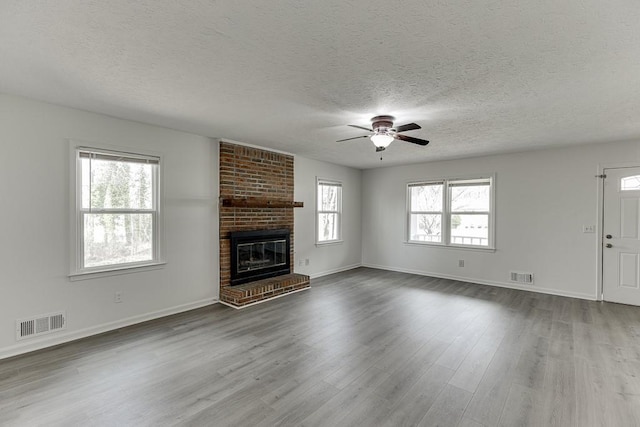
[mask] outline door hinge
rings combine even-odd
[[[596,178],[600,178],[604,179],[608,176],[606,174],[602,174],[600,175],[595,175]]]

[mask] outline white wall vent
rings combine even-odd
[[[517,272],[511,271],[510,273],[511,281],[514,282],[531,284],[534,280],[533,273]]]
[[[26,319],[18,319],[16,322],[16,339],[20,340],[50,333],[66,329],[66,312],[58,312],[49,314],[41,315]]]

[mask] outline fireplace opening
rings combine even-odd
[[[266,278],[290,273],[290,231],[286,228],[276,230],[262,230],[235,232],[230,232],[231,254],[231,285],[237,285]]]

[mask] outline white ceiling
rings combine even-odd
[[[636,0],[484,0],[396,0],[273,0],[269,1],[205,0],[88,1],[0,0],[0,91],[214,137],[224,137],[349,166],[364,168],[526,150],[561,145],[640,139],[640,3]],[[394,114],[398,124],[417,122],[423,129],[405,134],[432,140],[426,148],[395,140],[381,160],[368,138],[337,145],[336,140],[364,134],[346,124],[369,125],[369,119],[376,114]]]

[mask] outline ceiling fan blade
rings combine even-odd
[[[357,139],[363,138],[367,138],[371,137],[367,135],[365,136],[361,136],[349,138],[343,139],[342,139],[335,142],[342,142]]]
[[[396,130],[396,132],[403,132],[413,130],[421,129],[421,127],[415,123],[411,123],[403,125],[397,127]]]
[[[371,129],[363,127],[356,125],[348,125],[348,126],[361,129],[371,132],[373,132],[373,129]]]
[[[397,139],[409,142],[423,146],[425,146],[430,142],[427,140],[425,140],[404,135],[395,135],[396,139]]]

